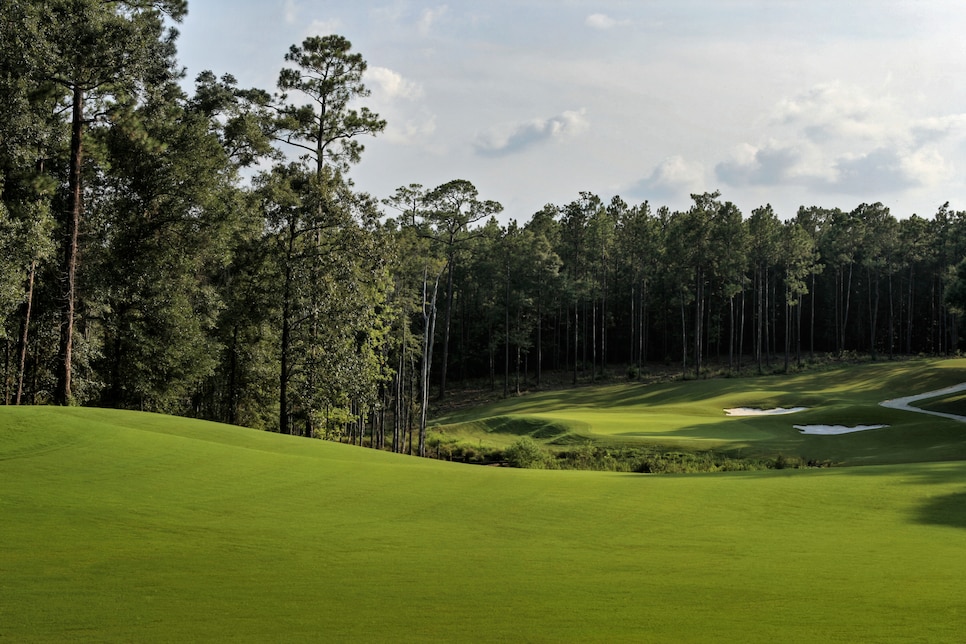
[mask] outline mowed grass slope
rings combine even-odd
[[[698,450],[716,450],[749,457],[784,455],[848,465],[900,463],[966,459],[966,424],[933,416],[881,407],[881,401],[939,389],[966,381],[966,359],[870,363],[791,375],[642,384],[630,383],[538,393],[437,417],[437,430],[444,438],[506,446],[530,427],[555,427],[554,436],[533,433],[534,437],[549,444],[564,446],[584,442],[612,445],[647,445]],[[879,425],[890,427],[850,434],[827,436],[803,434],[793,425]],[[737,407],[772,408],[808,407],[807,411],[781,416],[727,417],[723,409]],[[929,408],[963,409],[952,396],[945,406],[942,401],[924,401],[921,406]]]
[[[692,641],[959,641],[966,630],[966,610],[961,591],[966,568],[966,463],[661,477],[609,473],[510,470],[438,462],[176,418],[128,412],[83,409],[1,408],[0,430],[0,641],[522,641],[679,642]]]

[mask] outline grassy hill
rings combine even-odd
[[[524,433],[554,449],[585,443],[612,446],[655,446],[668,449],[709,450],[745,457],[774,457],[779,454],[844,465],[885,464],[966,459],[966,426],[953,420],[881,407],[884,400],[940,389],[966,380],[966,360],[920,360],[850,365],[791,375],[667,382],[656,384],[626,383],[543,392],[449,413],[436,418],[436,441],[505,447]],[[803,434],[793,426],[798,425],[888,425],[887,428],[835,436]],[[723,410],[736,407],[770,408],[808,407],[807,411],[781,416],[728,417]],[[921,406],[966,414],[962,394],[943,400],[924,401]]]
[[[929,463],[834,469],[653,477],[627,474],[486,468],[411,458],[341,445],[143,413],[84,409],[0,408],[0,641],[56,641],[627,641],[958,641],[966,627],[960,591],[966,571],[966,462]]]

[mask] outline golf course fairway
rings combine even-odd
[[[966,632],[966,606],[962,594],[966,568],[966,462],[953,460],[853,467],[665,476],[480,467],[430,460],[168,416],[98,409],[0,407],[0,642],[225,641],[795,642],[955,642]],[[955,421],[885,410],[948,429]]]
[[[437,418],[434,432],[444,441],[507,446],[524,433],[560,450],[585,443],[612,446],[656,446],[669,449],[712,450],[734,456],[774,458],[777,454],[844,466],[966,460],[966,424],[960,421],[881,406],[882,401],[938,390],[966,381],[966,359],[937,360],[933,359],[848,365],[788,375],[664,382],[649,384],[631,382],[536,393],[448,413]],[[877,430],[838,435],[812,435],[796,429],[795,425],[885,426]],[[966,415],[966,405],[961,394],[952,394],[942,399],[918,401],[915,405]],[[726,410],[745,407],[763,409],[800,408],[805,410],[785,415],[729,416]]]

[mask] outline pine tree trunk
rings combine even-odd
[[[510,335],[510,284],[509,263],[507,261],[505,279],[505,310],[504,355],[504,377],[503,398],[509,397],[509,379]]]
[[[288,390],[290,369],[289,360],[291,350],[292,280],[293,282],[292,266],[294,251],[295,235],[294,224],[290,223],[288,240],[285,261],[285,270],[283,288],[281,343],[280,348],[279,393],[279,432],[283,434],[291,434],[291,427],[289,412]]]
[[[597,301],[594,295],[591,310],[591,316],[592,320],[591,325],[592,334],[591,339],[591,360],[592,364],[591,377],[591,382],[596,382],[597,372],[597,337],[598,333],[597,322]]]
[[[844,295],[845,299],[843,307],[842,328],[842,345],[841,350],[844,352],[846,344],[846,335],[849,313],[851,298],[851,287],[853,271],[853,264],[850,263],[849,268],[847,284],[844,285]]]
[[[646,282],[642,285],[641,316],[641,330],[640,337],[642,342],[640,356],[642,368],[646,363],[650,354],[649,355],[650,340],[652,336],[649,324],[649,313],[650,293]]]
[[[55,403],[62,405],[70,404],[72,397],[72,360],[76,299],[76,275],[78,260],[79,229],[83,212],[82,186],[83,142],[84,119],[83,114],[84,93],[80,86],[75,85],[73,89],[72,104],[72,118],[68,180],[69,188],[69,205],[66,223],[63,262],[63,272],[65,288],[61,312],[60,338],[57,381],[54,396]]]
[[[810,302],[810,359],[814,361],[815,337],[815,291],[816,275],[814,270],[811,275],[812,279],[812,286],[809,294]]]
[[[37,261],[35,259],[31,264],[27,280],[22,333],[20,334],[18,350],[18,363],[17,386],[15,401],[15,405],[21,405],[22,401],[28,349],[28,335],[31,318],[34,282]]]
[[[912,354],[912,341],[913,321],[914,317],[913,313],[914,301],[914,265],[910,265],[909,278],[908,305],[906,336],[906,354]]]
[[[696,379],[700,379],[700,374],[702,359],[702,339],[703,331],[702,327],[703,317],[703,281],[700,267],[695,274],[695,313],[694,352],[695,374]]]
[[[729,299],[729,344],[728,349],[729,363],[729,371],[734,372],[734,351],[735,329],[735,296],[733,293]]]
[[[890,270],[888,282],[889,282],[889,345],[888,347],[890,360],[894,358],[895,330],[894,312],[893,273],[895,271]]]
[[[442,400],[446,394],[447,377],[449,357],[450,331],[453,297],[453,266],[455,259],[452,255],[447,263],[448,268],[447,273],[447,305],[445,317],[443,344],[443,352],[440,373],[440,389],[437,397]]]
[[[579,310],[577,301],[575,299],[574,306],[573,331],[573,352],[574,356],[573,373],[573,383],[575,386],[578,382],[578,367],[579,323]]]
[[[536,319],[536,342],[537,346],[536,367],[536,386],[540,387],[542,379],[543,346],[542,339],[542,335],[543,317],[540,305],[538,304]]]
[[[428,415],[430,376],[435,332],[439,275],[435,280],[430,301],[427,303],[427,292],[428,286],[426,274],[424,272],[423,289],[423,309],[424,325],[422,379],[422,401],[420,415],[418,445],[418,454],[422,457],[426,457],[426,432]]]
[[[880,296],[878,271],[875,272],[874,281],[872,271],[867,271],[869,294],[870,335],[870,354],[873,361],[877,359],[876,335],[877,333],[877,322]]]
[[[688,347],[686,318],[684,293],[682,291],[681,296],[681,302],[680,306],[682,335],[682,377],[687,377],[687,351]]]
[[[789,294],[786,288],[785,326],[784,349],[784,372],[788,373],[789,369],[790,353],[790,316],[791,310],[789,302]]]
[[[742,365],[744,341],[744,333],[746,314],[746,291],[743,286],[741,293],[741,305],[738,342],[737,370],[740,375],[742,369]]]

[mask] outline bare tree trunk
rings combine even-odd
[[[895,332],[895,322],[894,317],[895,313],[894,308],[894,295],[893,291],[894,287],[893,282],[893,271],[890,269],[888,283],[889,281],[889,341],[888,348],[890,360],[894,358]]]
[[[536,378],[535,382],[537,387],[540,387],[542,379],[542,364],[543,360],[542,337],[543,316],[541,308],[538,300],[536,320],[536,354]]]
[[[909,274],[908,308],[906,334],[906,353],[911,355],[912,351],[913,312],[914,300],[914,265],[911,264]]]
[[[877,354],[876,345],[877,323],[880,295],[879,288],[879,280],[878,271],[875,272],[873,284],[873,275],[871,271],[867,270],[867,276],[869,292],[870,339],[870,352],[872,360],[877,360]]]
[[[72,119],[68,183],[69,187],[69,210],[66,222],[63,263],[63,273],[65,282],[64,299],[62,305],[61,316],[57,382],[54,397],[55,403],[62,405],[70,404],[72,397],[72,358],[76,300],[76,275],[78,260],[79,229],[83,211],[82,188],[83,134],[84,122],[83,111],[84,93],[78,84],[73,87],[72,108]]]
[[[35,259],[31,264],[27,280],[25,308],[22,331],[19,339],[18,364],[18,381],[15,402],[16,405],[21,405],[22,399],[28,349],[28,336],[31,317],[34,281],[37,261]]]
[[[842,351],[845,351],[846,334],[851,298],[851,288],[853,269],[853,264],[850,263],[849,268],[847,284],[844,287],[844,296],[845,298],[843,310],[842,325]]]
[[[396,376],[395,389],[395,399],[393,425],[392,452],[397,453],[402,452],[401,430],[403,426],[402,422],[403,406],[403,383],[405,378],[404,369],[405,360],[404,356],[405,350],[405,344],[401,348]]]
[[[602,284],[601,307],[601,317],[600,315],[601,331],[600,333],[601,341],[600,362],[602,375],[606,370],[608,365],[607,346],[607,286],[608,288],[606,264],[602,268]]]
[[[591,377],[591,382],[596,382],[597,376],[597,334],[598,330],[597,325],[597,302],[595,294],[592,301],[591,314],[592,321],[591,324],[592,333],[591,338],[591,360],[592,364]]]
[[[762,362],[764,327],[763,317],[764,313],[764,281],[762,275],[761,267],[759,265],[756,270],[756,285],[757,295],[755,304],[757,309],[756,322],[755,347],[755,355],[759,374],[763,373]]]
[[[729,307],[728,311],[729,315],[728,328],[728,362],[729,372],[734,372],[734,345],[735,323],[735,316],[734,297],[733,293],[729,298]]]
[[[703,301],[704,297],[703,278],[702,272],[700,268],[696,270],[695,299],[695,325],[694,348],[695,378],[699,379],[701,374],[702,354],[702,341],[703,331],[702,327],[703,319]]]
[[[685,306],[685,300],[683,290],[680,297],[681,302],[680,306],[681,314],[682,342],[682,376],[684,379],[687,375],[687,332]]]
[[[229,371],[227,401],[227,412],[225,416],[229,424],[236,424],[237,420],[238,380],[238,339],[239,329],[237,324],[234,324],[232,334],[232,340],[230,349]]]
[[[814,270],[811,275],[812,286],[809,294],[811,314],[810,315],[810,359],[814,360],[815,334],[815,291],[816,275]]]
[[[790,353],[790,320],[791,308],[788,301],[789,295],[786,288],[785,324],[784,353],[784,372],[787,373],[789,369]]]
[[[509,397],[509,374],[510,368],[509,364],[510,354],[510,270],[508,261],[506,265],[505,276],[505,308],[504,355],[504,377],[503,398]]]
[[[801,326],[802,320],[802,312],[801,299],[796,306],[796,329],[795,333],[796,337],[796,361],[798,369],[802,367],[802,330]]]
[[[576,385],[578,382],[578,362],[579,358],[578,354],[579,338],[579,306],[575,298],[574,306],[573,333],[574,355],[573,384]]]
[[[437,297],[439,281],[439,275],[436,276],[432,290],[431,299],[427,303],[427,292],[428,286],[427,275],[424,271],[423,288],[423,309],[424,327],[422,377],[422,401],[420,413],[418,448],[418,454],[422,457],[426,457],[426,433],[429,398],[429,389],[435,330],[437,306]]]
[[[647,322],[648,318],[648,293],[646,279],[642,284],[641,292],[640,313],[640,317],[639,324],[640,328],[639,337],[640,346],[639,357],[639,365],[642,369],[647,359],[648,351],[648,342],[650,334]]]
[[[445,318],[443,344],[443,353],[440,374],[440,389],[437,397],[442,400],[446,394],[447,377],[449,356],[450,331],[453,300],[453,274],[455,259],[452,255],[447,263],[447,304]]]
[[[744,341],[744,334],[746,310],[746,291],[743,286],[741,293],[741,305],[739,329],[738,342],[737,372],[740,374],[742,368],[742,364]]]
[[[765,312],[765,364],[771,369],[771,350],[774,339],[774,332],[771,323],[772,317],[771,312],[773,304],[768,296],[771,294],[771,280],[768,279],[768,269],[767,266],[763,272],[764,278]]]
[[[279,381],[279,432],[283,434],[291,434],[289,411],[288,390],[290,368],[289,361],[291,340],[292,274],[291,257],[293,253],[294,232],[290,227],[283,288],[282,317]]]

